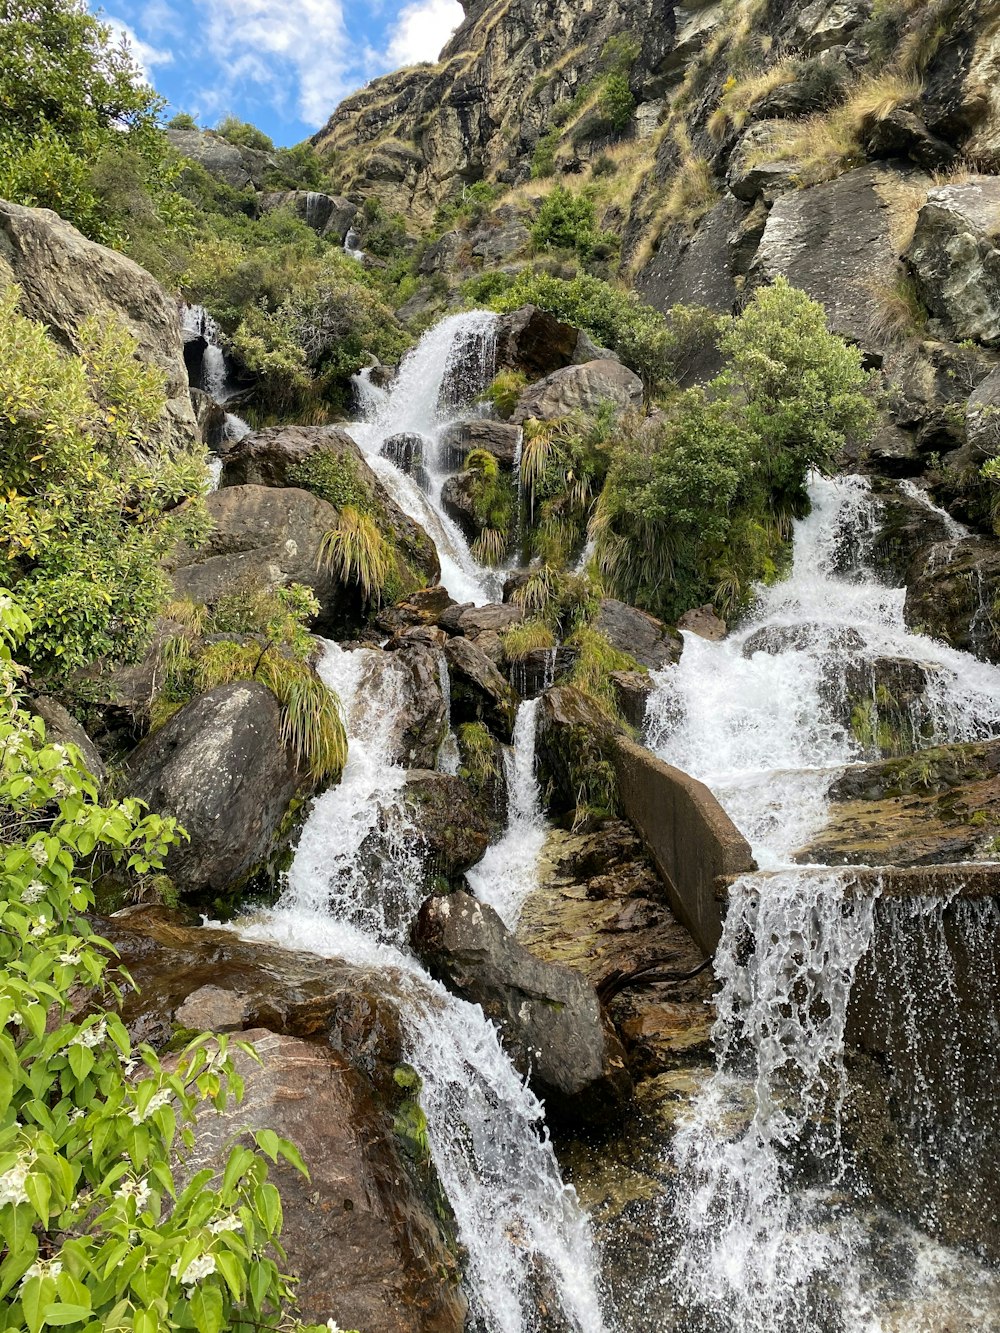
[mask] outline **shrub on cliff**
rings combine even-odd
[[[866,429],[872,414],[868,376],[863,372],[860,352],[827,331],[823,307],[781,280],[759,291],[742,315],[726,322],[719,342],[729,364],[711,384],[677,393],[659,419],[639,425],[620,445],[593,524],[601,567],[614,593],[669,620],[709,599],[731,614],[744,605],[755,582],[775,577],[783,566],[792,519],[808,512],[807,480],[810,469],[828,470],[848,438]]]
[[[194,453],[164,457],[147,446],[147,432],[163,410],[162,374],[135,359],[133,341],[124,327],[93,318],[79,329],[80,355],[71,357],[57,348],[42,326],[17,313],[18,289],[0,295],[0,582],[12,586],[36,625],[21,653],[34,671],[49,675],[66,674],[103,656],[127,661],[141,652],[169,587],[159,562],[177,541],[198,536],[204,513],[198,499],[205,485],[204,462]]]
[[[282,1200],[268,1177],[268,1157],[306,1169],[293,1145],[266,1130],[233,1147],[222,1174],[185,1168],[196,1110],[207,1101],[221,1110],[243,1090],[227,1055],[227,1039],[202,1034],[166,1066],[149,1046],[134,1047],[118,1013],[128,976],[115,968],[112,947],[94,933],[85,913],[93,906],[92,882],[111,865],[139,878],[155,870],[179,835],[175,822],[145,813],[138,801],[103,807],[77,748],[46,744],[44,725],[17,703],[19,673],[11,658],[32,627],[17,602],[4,591],[0,595],[0,992],[0,1322],[4,1329],[36,1333],[53,1327],[157,1333],[187,1328],[209,1333],[305,1329],[290,1313],[291,1285],[278,1268]]]

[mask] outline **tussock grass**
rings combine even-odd
[[[366,603],[380,600],[389,578],[393,563],[391,550],[373,518],[348,505],[340,513],[338,526],[325,534],[320,545],[318,564],[330,566],[339,581],[344,585],[357,584]]]
[[[928,313],[919,298],[913,278],[901,268],[891,281],[873,280],[866,284],[866,291],[872,302],[872,311],[869,322],[869,329],[872,337],[894,343],[902,343],[921,336],[926,332]]]
[[[566,642],[566,646],[577,650],[578,655],[570,677],[570,683],[593,699],[608,716],[619,722],[623,721],[614,684],[610,677],[613,672],[642,670],[634,657],[614,647],[603,634],[590,625],[582,625]]]
[[[719,144],[731,129],[741,130],[746,123],[753,108],[777,88],[795,82],[798,70],[798,62],[792,58],[787,58],[766,70],[759,70],[738,81],[732,77],[725,87],[719,105],[709,118],[707,125],[709,136]]]
[[[534,619],[511,627],[501,633],[504,653],[509,662],[523,662],[533,652],[551,649],[556,646],[557,640],[552,628],[543,620]]]

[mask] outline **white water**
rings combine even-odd
[[[344,242],[344,253],[350,258],[360,263],[365,259],[365,253],[360,247],[360,236],[356,229],[352,228],[347,231]]]
[[[480,605],[500,599],[502,576],[477,564],[461,531],[441,506],[441,487],[449,474],[441,440],[447,425],[475,411],[475,398],[489,385],[495,370],[497,317],[489,312],[475,311],[450,316],[429,330],[403,360],[391,389],[386,393],[371,384],[369,370],[354,378],[363,420],[347,427],[399,506],[426,530],[436,545],[440,559],[443,584],[457,601]],[[427,494],[412,479],[379,453],[384,442],[398,434],[417,434],[426,440],[425,463],[431,480]]]
[[[990,1281],[972,1262],[953,1255],[950,1280],[942,1274],[941,1247],[896,1225],[897,1265],[909,1271],[887,1291],[873,1256],[878,1228],[842,1192],[845,1164],[840,1138],[845,1018],[857,970],[871,943],[878,897],[845,898],[849,872],[795,868],[791,858],[825,823],[828,787],[842,769],[866,756],[835,708],[836,684],[850,667],[884,657],[914,659],[929,668],[928,705],[937,742],[971,740],[1000,733],[1000,670],[907,630],[903,617],[904,590],[883,587],[872,574],[852,582],[834,573],[847,545],[865,549],[876,526],[876,510],[862,478],[814,481],[812,515],[797,526],[791,578],[762,592],[751,622],[719,644],[687,634],[682,662],[660,674],[647,718],[650,742],[660,756],[707,782],[752,844],[759,864],[780,873],[745,877],[734,887],[715,969],[721,984],[716,1032],[717,1072],[694,1102],[672,1149],[678,1184],[662,1228],[679,1246],[658,1281],[695,1327],[743,1333],[937,1333],[995,1327],[996,1295],[980,1300]],[[795,1166],[807,1160],[814,1184],[795,1184]],[[959,1322],[940,1322],[947,1307]]]
[[[278,908],[238,927],[243,935],[367,967],[399,1007],[407,1035],[408,1057],[424,1081],[420,1099],[426,1115],[433,1161],[456,1218],[460,1240],[468,1253],[467,1283],[478,1326],[488,1333],[544,1333],[537,1282],[543,1280],[568,1327],[579,1333],[603,1333],[589,1230],[573,1191],[564,1185],[544,1128],[543,1108],[515,1071],[481,1009],[453,997],[426,974],[406,946],[410,923],[427,891],[418,839],[401,798],[407,775],[389,759],[396,689],[391,662],[376,674],[374,687],[365,671],[371,650],[347,651],[328,643],[318,670],[342,701],[349,737],[349,758],[340,784],[319,797],[306,825]]]
[[[199,334],[207,343],[202,362],[202,389],[222,408],[234,395],[221,340],[222,332],[214,318],[201,306],[183,305],[181,309],[181,324],[185,331]],[[252,427],[235,413],[225,412],[224,438],[227,442],[238,441],[251,432]],[[210,474],[210,490],[217,490],[221,482],[223,459],[218,455],[210,452],[207,460]]]
[[[515,726],[513,749],[504,756],[508,797],[508,827],[502,840],[489,849],[481,862],[466,875],[475,897],[492,906],[510,930],[515,930],[524,903],[538,885],[539,861],[547,836],[547,826],[542,806],[540,789],[535,773],[535,750],[538,699],[521,703]]]

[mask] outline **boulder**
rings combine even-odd
[[[679,631],[692,633],[710,641],[720,641],[725,638],[728,632],[726,622],[719,617],[710,603],[701,607],[685,612],[678,621],[677,627]]]
[[[442,585],[417,590],[395,605],[382,610],[376,619],[377,626],[391,635],[409,627],[426,626],[435,626],[448,609],[459,606]]]
[[[191,388],[190,395],[199,439],[206,449],[213,452],[219,451],[225,442],[226,426],[226,411],[208,394],[201,389]]]
[[[258,196],[257,205],[260,212],[265,214],[282,208],[291,211],[321,236],[335,238],[338,242],[343,243],[358,213],[358,207],[345,198],[312,191],[293,190],[288,191],[264,193]]]
[[[647,671],[614,671],[610,676],[619,709],[626,722],[638,731],[642,730],[645,724],[649,700],[655,688],[652,678]]]
[[[198,163],[211,175],[234,190],[263,189],[268,173],[276,166],[275,158],[266,151],[235,145],[210,131],[167,129],[165,133],[172,146],[182,155]]]
[[[867,449],[867,462],[873,470],[886,477],[912,477],[920,475],[924,471],[925,463],[914,434],[886,420],[879,424]]]
[[[449,426],[443,434],[441,444],[447,465],[456,468],[463,466],[469,453],[480,448],[494,455],[502,466],[513,469],[520,439],[520,428],[510,423],[483,418],[475,418],[470,420],[457,422]]]
[[[907,625],[912,629],[931,635],[987,661],[1000,662],[1000,634],[994,618],[994,608],[1000,595],[1000,544],[986,539],[967,539],[933,546],[918,554],[908,574],[904,612]]]
[[[468,238],[473,258],[479,260],[486,269],[498,267],[524,251],[530,245],[531,235],[527,226],[517,217],[505,218],[491,218]]]
[[[525,614],[520,607],[507,603],[464,608],[458,618],[458,632],[472,638],[486,632],[499,633],[523,622]]]
[[[801,178],[802,162],[758,160],[761,150],[766,153],[768,142],[773,133],[773,125],[765,120],[749,127],[731,156],[727,178],[729,189],[736,199],[752,205],[761,196],[768,203],[784,192],[797,188]]]
[[[931,190],[918,218],[916,229],[907,256],[921,300],[949,336],[959,341],[970,339],[993,345],[1000,343],[1000,179],[995,177],[977,177],[965,183]]]
[[[833,718],[850,731],[868,757],[892,757],[911,754],[933,737],[933,714],[926,695],[938,670],[933,665],[898,657],[878,657],[873,659],[855,658],[844,664],[830,663],[821,676],[820,694],[832,708]]]
[[[497,1023],[504,1046],[519,1071],[526,1076],[552,1116],[569,1122],[606,1124],[620,1119],[632,1089],[620,1045],[603,1018],[596,991],[578,972],[538,960],[514,939],[494,909],[462,891],[449,896],[431,898],[424,904],[414,928],[414,946],[432,973],[463,999],[481,1005],[487,1017]]]
[[[441,676],[442,652],[420,642],[409,642],[390,653],[373,653],[367,658],[360,686],[361,697],[381,689],[381,681],[386,672],[390,673],[393,686],[394,706],[388,752],[391,762],[404,768],[433,769],[436,763],[438,751],[448,732],[448,722]]]
[[[393,436],[383,442],[379,454],[391,462],[406,475],[412,477],[422,491],[430,491],[430,479],[427,469],[427,461],[434,447],[423,436],[413,433],[402,433]]]
[[[537,380],[573,363],[575,355],[579,330],[537,307],[529,305],[502,317],[499,322],[497,341],[497,366],[524,373],[530,380]]]
[[[805,55],[815,56],[844,43],[864,21],[869,12],[867,5],[856,0],[812,0],[797,14],[793,36]]]
[[[304,781],[293,750],[282,738],[280,706],[272,693],[258,682],[239,682],[208,691],[182,708],[128,760],[125,789],[159,814],[175,816],[190,837],[169,852],[164,866],[180,892],[189,896],[232,892],[268,861],[290,802]]]
[[[137,357],[164,375],[166,408],[151,437],[152,443],[169,451],[185,448],[199,437],[190,395],[177,307],[150,274],[121,254],[91,241],[50,210],[26,208],[0,200],[0,290],[15,282],[21,289],[22,313],[46,325],[51,335],[65,348],[79,351],[78,326],[92,315],[112,316],[124,324],[133,340]]]
[[[335,427],[307,427],[290,425],[267,428],[244,436],[227,453],[222,477],[223,485],[231,487],[246,485],[277,487],[289,487],[301,484],[294,475],[296,468],[325,451],[341,458],[349,457],[355,470],[368,474],[368,467],[356,444],[346,432]],[[378,485],[374,478],[364,477],[372,487]]]
[[[107,768],[97,747],[77,720],[55,699],[45,696],[38,696],[27,701],[30,711],[45,722],[46,744],[74,745],[80,750],[86,767],[99,784],[103,785],[107,777]]]
[[[470,543],[475,542],[484,527],[477,515],[475,501],[475,479],[470,473],[460,473],[447,479],[442,487],[440,499],[444,510],[457,525]]]
[[[907,158],[928,170],[938,170],[954,160],[957,152],[952,146],[932,133],[919,114],[898,106],[885,116],[876,119],[866,131],[863,138],[866,155],[871,159]]]
[[[680,635],[650,614],[613,599],[606,598],[601,601],[599,611],[593,625],[617,650],[630,654],[641,666],[651,670],[659,670],[666,666],[676,664],[680,659],[683,649],[683,641]]]
[[[826,307],[830,330],[867,348],[872,342],[870,323],[872,284],[890,285],[894,281],[896,256],[891,237],[891,210],[879,192],[885,174],[877,167],[863,167],[850,171],[833,181],[781,194],[772,207],[750,274],[751,283],[771,282],[779,274]]]
[[[472,722],[482,722],[502,740],[508,743],[512,742],[518,704],[517,695],[493,662],[480,647],[464,636],[450,639],[445,649],[451,682],[452,721],[456,725]]]
[[[976,388],[969,398],[966,407],[966,431],[970,462],[980,466],[986,461],[995,457],[1000,453],[1000,368],[993,370]]]
[[[234,1050],[231,1054],[246,1089],[242,1100],[220,1113],[209,1103],[201,1103],[195,1130],[195,1146],[185,1165],[192,1171],[208,1167],[221,1173],[233,1144],[250,1142],[250,1133],[267,1128],[294,1142],[309,1167],[308,1179],[284,1162],[271,1168],[271,1179],[280,1191],[283,1208],[284,1269],[294,1277],[297,1311],[306,1322],[325,1325],[333,1312],[337,1324],[387,1333],[462,1333],[468,1308],[434,1215],[418,1196],[401,1154],[389,1114],[373,1097],[364,1079],[343,1056],[323,1046],[256,1028],[246,1034],[258,1058]]]
[[[415,839],[425,852],[427,872],[455,880],[480,861],[489,846],[491,830],[489,821],[468,784],[460,778],[435,771],[414,770],[408,773],[403,798],[413,817]]]
[[[915,486],[907,483],[881,484],[877,489],[879,503],[877,525],[871,541],[861,546],[854,544],[847,546],[837,564],[837,573],[859,575],[864,569],[873,569],[889,586],[902,587],[907,581],[909,571],[919,553],[929,546],[956,540],[957,525]]]
[[[641,408],[643,398],[642,380],[618,361],[596,361],[580,366],[570,366],[554,372],[545,379],[527,389],[520,399],[513,417],[514,423],[522,423],[529,419],[552,420],[574,414],[593,415],[607,402],[622,411]]]

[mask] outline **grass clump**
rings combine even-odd
[[[512,416],[522,393],[527,386],[527,376],[522,372],[502,368],[497,374],[491,383],[481,396],[481,401],[490,403],[501,420],[508,420]]]
[[[337,527],[324,534],[320,547],[319,563],[330,567],[339,581],[346,586],[356,586],[366,604],[381,602],[394,563],[391,549],[374,519],[349,504],[341,510]]]
[[[557,646],[557,639],[550,625],[540,619],[534,619],[510,627],[500,634],[505,657],[511,663],[524,662],[532,653],[548,650]]]
[[[494,795],[503,775],[497,753],[497,744],[486,726],[479,722],[462,724],[457,730],[456,734],[461,760],[462,775],[477,794]]]
[[[474,558],[492,567],[501,564],[509,551],[516,510],[516,494],[510,477],[502,473],[497,458],[487,450],[475,449],[470,452],[465,461],[464,469],[467,491],[480,532],[472,548]]]
[[[629,654],[614,647],[604,635],[590,624],[579,627],[566,641],[566,647],[576,651],[577,657],[568,682],[593,699],[609,717],[618,722],[625,722],[619,707],[617,692],[610,675],[617,671],[642,671],[640,664]]]

